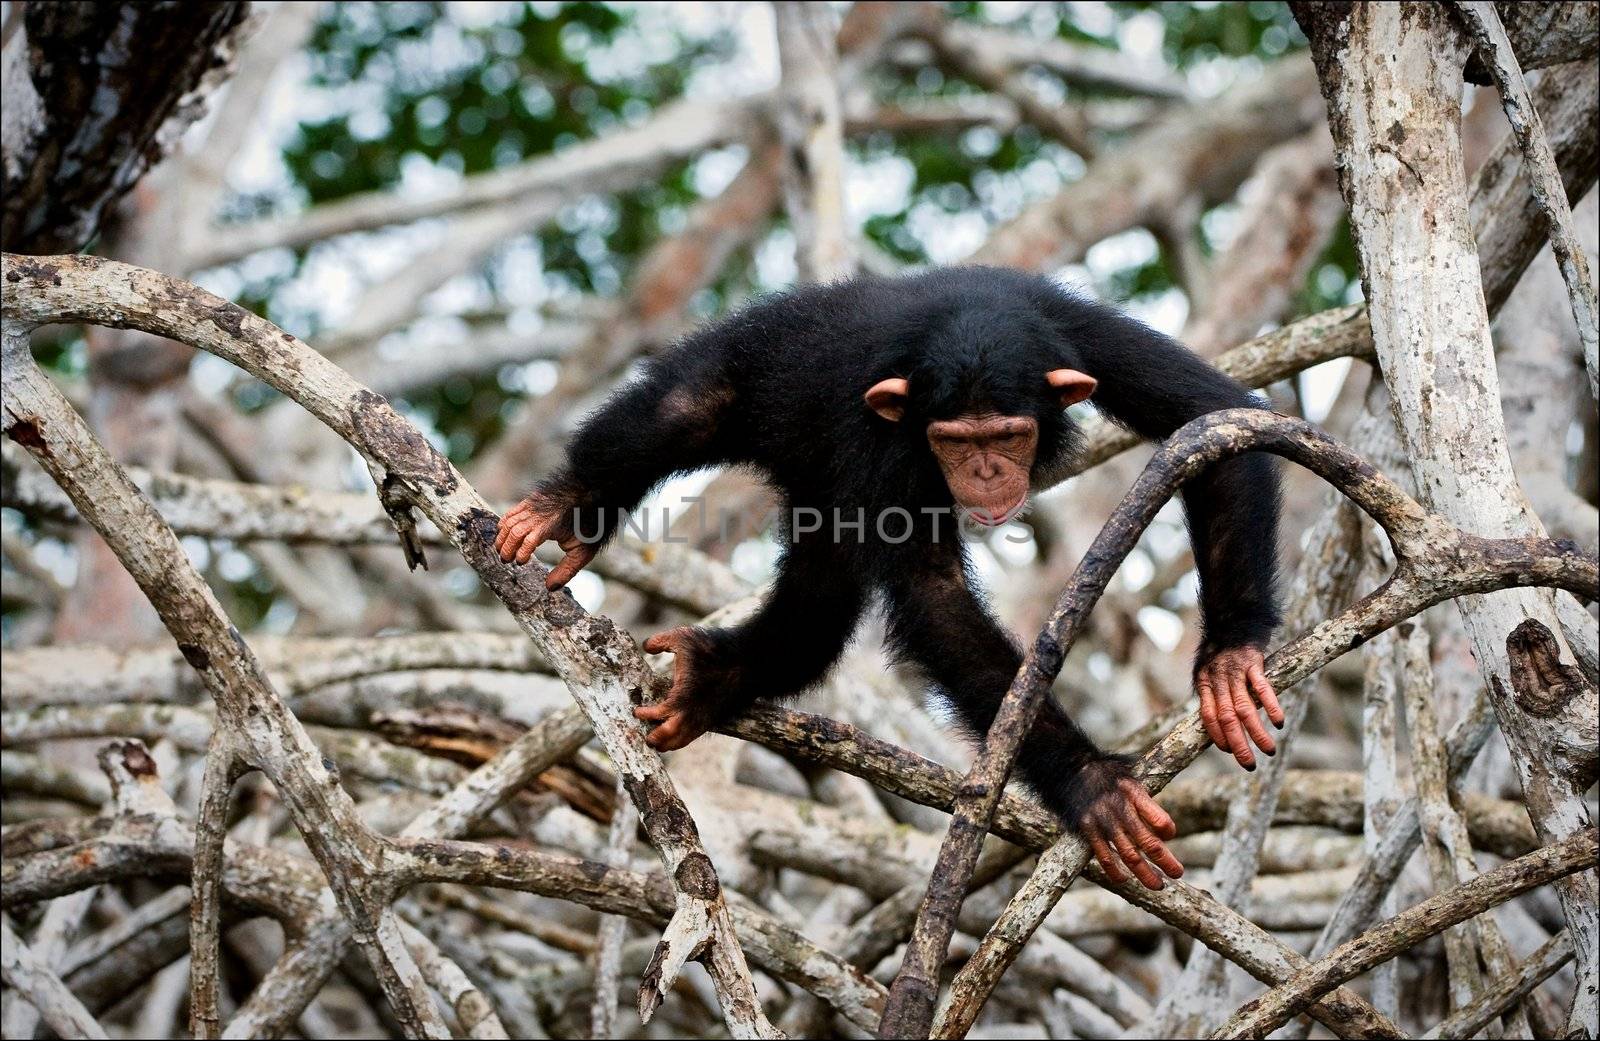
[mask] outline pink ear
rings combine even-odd
[[[1063,407],[1069,406],[1085,400],[1091,396],[1097,386],[1097,379],[1075,369],[1062,368],[1048,371],[1045,376],[1048,383],[1058,394],[1060,402]]]
[[[891,421],[899,421],[904,415],[906,402],[909,392],[909,382],[903,378],[894,377],[881,380],[870,388],[864,396],[867,405],[880,416]]]

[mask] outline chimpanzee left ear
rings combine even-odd
[[[1046,374],[1046,379],[1051,388],[1056,392],[1063,407],[1069,406],[1088,399],[1097,387],[1096,379],[1078,370],[1067,368],[1049,370]]]
[[[872,386],[864,396],[867,405],[880,416],[893,422],[898,422],[903,417],[909,392],[909,382],[905,378],[891,377],[882,380]]]

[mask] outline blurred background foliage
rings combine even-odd
[[[305,207],[403,183],[494,170],[643,119],[693,86],[709,94],[741,58],[737,20],[729,11],[688,13],[685,5],[566,3],[488,4],[340,2],[328,5],[307,47],[306,89],[315,99],[281,143],[281,176],[271,189],[233,200],[229,213],[241,218]],[[866,238],[896,261],[914,266],[947,259],[937,240],[962,218],[979,218],[989,227],[1082,173],[1083,163],[1026,124],[1004,132],[982,127],[958,135],[872,132],[849,143],[854,167],[861,176],[888,175],[902,189],[861,220]],[[1202,92],[1218,91],[1248,66],[1305,46],[1284,3],[1114,3],[998,4],[950,3],[950,12],[964,19],[1118,48],[1128,38],[1158,36],[1161,57],[1199,82]],[[726,184],[734,165],[722,154],[682,164],[644,189],[590,199],[535,235],[510,244],[478,275],[482,309],[511,307],[527,286],[508,286],[507,254],[532,251],[546,293],[619,293],[646,248],[680,226],[688,206]],[[523,393],[513,381],[448,382],[409,404],[434,420],[459,462],[472,456],[500,402],[483,398]],[[1170,259],[1144,231],[1129,233],[1148,242],[1134,261],[1086,273],[1097,293],[1135,308],[1177,292]],[[329,316],[275,299],[279,290],[305,271],[303,251],[245,286],[240,301],[272,319],[313,336]],[[779,288],[792,278],[792,264],[736,261],[694,307],[700,315],[715,313],[748,295]],[[1356,277],[1354,252],[1342,233],[1306,282],[1302,304],[1308,312],[1346,301]],[[906,69],[887,63],[870,89],[884,100],[978,92],[930,68]],[[782,223],[755,253],[789,248]],[[463,426],[475,437],[451,438]]]
[[[435,191],[465,176],[506,167],[647,119],[674,98],[745,96],[772,87],[777,72],[770,49],[770,13],[763,4],[346,2],[326,3],[298,61],[292,61],[243,169],[232,170],[221,219],[233,223],[291,214],[369,191]],[[1084,160],[1025,122],[1012,128],[980,126],[957,132],[868,132],[849,139],[851,216],[884,263],[911,267],[960,260],[995,226],[1083,174]],[[538,230],[507,240],[477,271],[449,283],[426,302],[423,315],[465,323],[537,324],[587,298],[619,296],[650,246],[682,228],[691,206],[725,188],[744,160],[742,145],[700,153],[636,190],[587,196]],[[1305,42],[1283,3],[958,3],[945,8],[960,19],[1127,52],[1180,71],[1198,97],[1214,96]],[[268,250],[195,279],[313,342],[339,328],[342,306],[382,275],[428,258],[417,226],[400,226],[293,249]],[[518,400],[551,385],[556,364],[537,360],[486,376],[449,378],[395,402],[465,467],[498,436]],[[1171,332],[1177,332],[1187,311],[1169,244],[1138,228],[1100,243],[1059,275]],[[764,238],[736,254],[690,304],[691,318],[711,316],[794,279],[793,242],[780,214]],[[883,103],[983,93],[930,65],[891,61],[878,64],[863,90]],[[1301,314],[1348,302],[1359,293],[1354,249],[1342,227],[1306,280],[1296,305]],[[236,578],[210,571],[251,625],[271,606],[271,583],[257,569],[240,565]],[[77,336],[39,345],[39,359],[65,377],[82,379],[83,341]],[[1200,252],[1213,255],[1237,203],[1230,201],[1201,215],[1196,227]],[[263,385],[227,375],[227,392],[246,411],[256,411],[277,397]],[[1036,68],[1040,88],[1079,100],[1094,96]]]

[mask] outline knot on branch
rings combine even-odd
[[[1507,650],[1510,661],[1510,671],[1517,704],[1531,715],[1544,719],[1557,714],[1575,697],[1589,689],[1588,681],[1576,667],[1560,661],[1560,648],[1549,629],[1536,620],[1528,619],[1516,627],[1507,638]]]
[[[48,454],[49,448],[43,433],[44,421],[41,417],[28,416],[18,418],[13,422],[6,423],[5,432],[7,437],[31,451]]]
[[[694,897],[708,901],[716,899],[720,893],[720,884],[712,862],[708,856],[702,853],[696,852],[687,855],[679,865],[674,874],[678,889]]]
[[[383,396],[362,388],[350,403],[350,415],[354,444],[368,461],[382,506],[394,525],[409,569],[428,568],[410,496],[429,493],[443,499],[456,491],[460,482],[454,468],[417,428],[400,416]]]
[[[113,802],[117,817],[173,815],[176,810],[170,798],[162,788],[157,764],[144,743],[136,739],[112,742],[99,751],[98,760],[111,785]]]
[[[363,389],[355,395],[350,405],[350,419],[357,446],[368,459],[380,461],[388,476],[411,485],[417,491],[427,490],[442,498],[455,492],[459,484],[459,479],[452,465],[415,426],[399,415],[382,395]]]

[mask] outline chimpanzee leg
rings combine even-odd
[[[1017,766],[1022,778],[1055,813],[1082,832],[1109,873],[1120,879],[1123,863],[1151,888],[1160,888],[1160,879],[1145,857],[1176,878],[1182,868],[1159,841],[1173,834],[1172,822],[1130,775],[1126,758],[1101,751],[1048,694],[1018,754]],[[982,742],[1021,664],[1022,655],[971,590],[954,551],[891,584],[889,591],[890,640],[899,654],[920,666],[949,700],[967,731]]]
[[[680,627],[654,636],[643,645],[648,652],[671,652],[675,655],[673,687],[662,701],[635,710],[636,717],[657,724],[648,737],[651,744],[662,749],[681,748],[709,729],[735,717],[758,698],[780,698],[799,694],[823,677],[849,641],[867,599],[857,571],[849,566],[848,557],[822,533],[796,541],[788,548],[773,587],[762,607],[748,622],[733,628]]]

